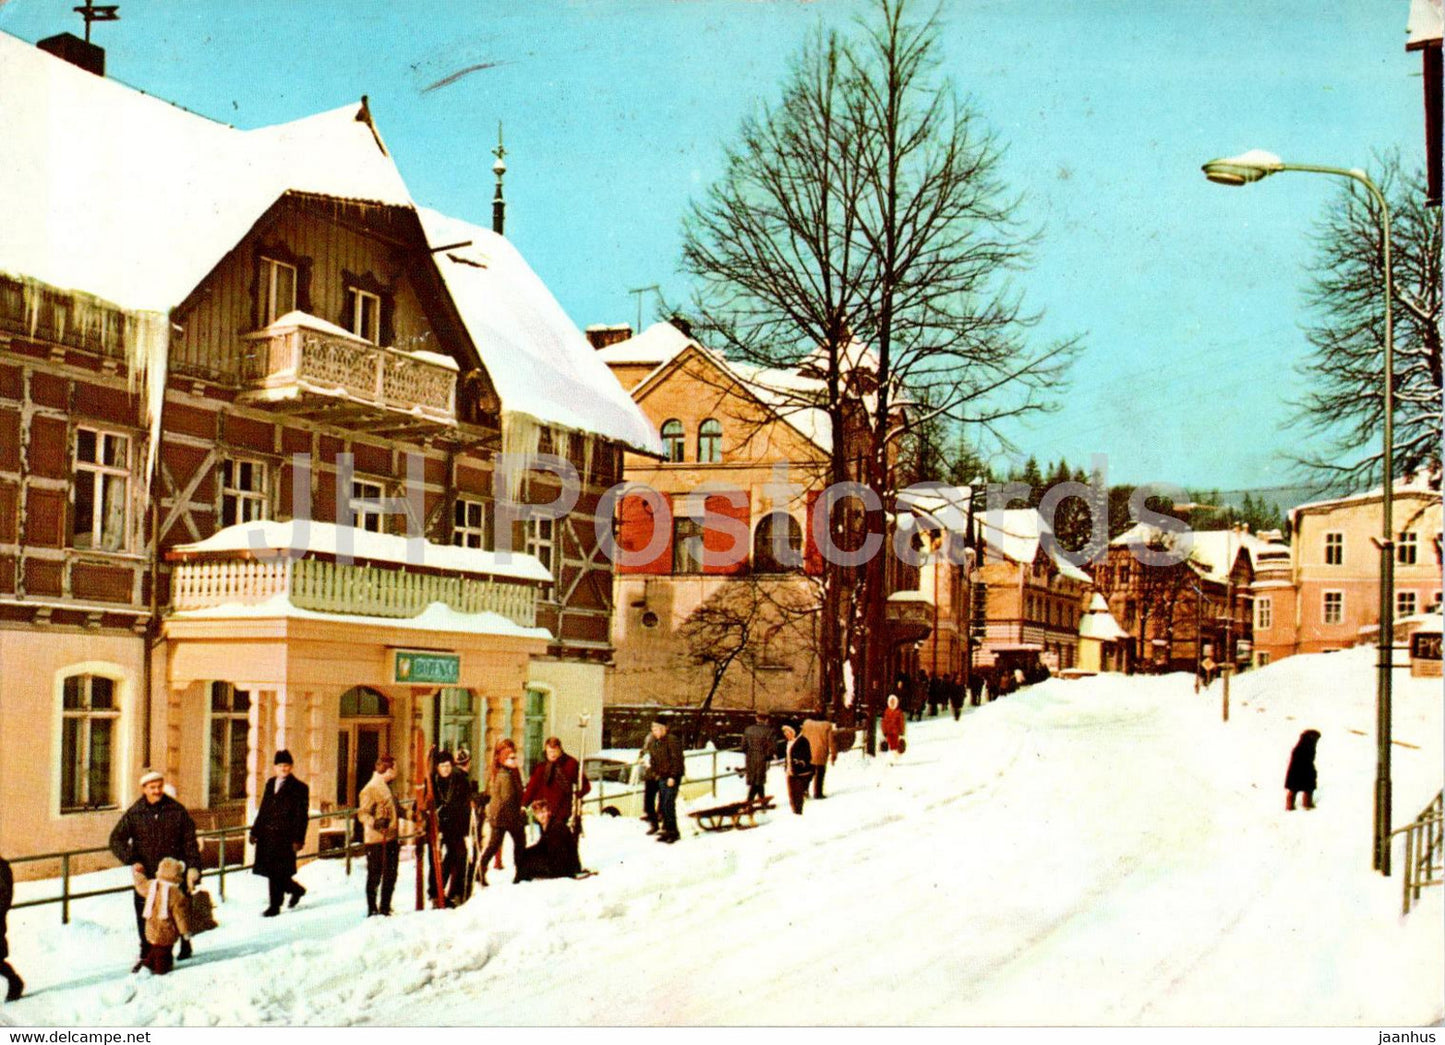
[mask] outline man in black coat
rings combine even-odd
[[[654,740],[651,756],[651,765],[658,782],[658,812],[662,826],[656,837],[659,842],[675,843],[680,837],[676,814],[676,799],[685,770],[685,757],[681,740],[669,731],[665,722],[654,721],[651,727]]]
[[[13,876],[9,863],[0,857],[0,977],[6,981],[7,987],[5,999],[8,1003],[20,999],[24,986],[23,981],[8,962],[7,918],[13,899]]]
[[[576,876],[581,870],[575,837],[569,829],[565,817],[553,815],[550,805],[540,799],[530,807],[541,828],[541,836],[538,842],[525,848],[517,857],[517,881]]]
[[[450,752],[442,751],[436,755],[436,768],[431,780],[439,840],[442,884],[449,906],[458,906],[464,898],[466,889],[467,855],[466,843],[471,830],[471,806],[472,784],[467,774],[457,769]],[[430,882],[430,891],[434,893],[436,877],[434,870]]]
[[[193,892],[201,877],[201,858],[194,821],[183,805],[164,792],[165,779],[162,773],[152,770],[144,770],[139,781],[142,794],[126,811],[111,833],[109,847],[120,863],[130,865],[148,878],[155,878],[161,860],[168,857],[179,860],[186,865],[186,892]],[[145,935],[144,896],[137,894],[134,898],[135,913],[142,958],[149,948]],[[176,960],[188,959],[191,954],[190,940],[183,939]]]
[[[293,758],[288,750],[280,749],[274,758],[275,775],[266,785],[256,818],[248,835],[255,849],[253,873],[267,878],[269,883],[269,903],[262,916],[273,917],[279,914],[283,898],[289,896],[289,906],[294,908],[306,891],[294,878],[297,869],[296,856],[304,847],[309,819],[309,787],[293,775]]]
[[[748,789],[748,800],[760,800],[764,797],[767,771],[775,753],[776,745],[773,731],[765,714],[757,714],[754,722],[743,731],[742,745],[745,756],[744,774]]]

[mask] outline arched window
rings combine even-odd
[[[718,420],[709,418],[703,421],[699,427],[698,444],[698,463],[719,463],[721,459],[722,426]]]
[[[753,548],[753,568],[756,573],[784,573],[799,569],[803,566],[801,526],[788,512],[779,510],[764,516],[755,528]]]
[[[118,681],[108,677],[87,673],[65,676],[62,686],[62,719],[61,812],[68,813],[115,806],[113,783],[116,759],[115,746],[118,739],[117,725],[120,713]]]
[[[390,715],[389,702],[384,695],[369,687],[357,686],[348,690],[341,695],[339,715],[343,718],[366,717],[384,717]]]
[[[664,422],[661,428],[661,435],[664,448],[665,460],[669,462],[680,462],[684,461],[685,445],[685,435],[683,427],[680,421],[676,419],[671,419]]]

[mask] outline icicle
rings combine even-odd
[[[502,420],[503,454],[535,458],[539,450],[542,426],[537,420],[529,415],[504,411]],[[513,467],[509,473],[507,496],[514,503],[521,503],[521,494],[527,482],[527,470]]]

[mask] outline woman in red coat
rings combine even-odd
[[[882,717],[882,729],[887,747],[893,758],[896,762],[900,752],[902,738],[905,728],[904,715],[899,706],[899,698],[895,695],[890,695],[888,699],[888,706]]]

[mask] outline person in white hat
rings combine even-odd
[[[186,892],[193,891],[201,877],[201,858],[194,821],[183,805],[165,792],[164,773],[146,768],[139,778],[141,797],[127,809],[111,833],[109,847],[120,863],[130,865],[149,879],[155,878],[162,860],[169,858],[180,861],[186,868]],[[150,946],[146,938],[145,898],[137,895],[135,899],[135,914],[140,943],[140,957],[145,958]],[[183,960],[191,956],[190,941],[184,938],[176,960]]]

